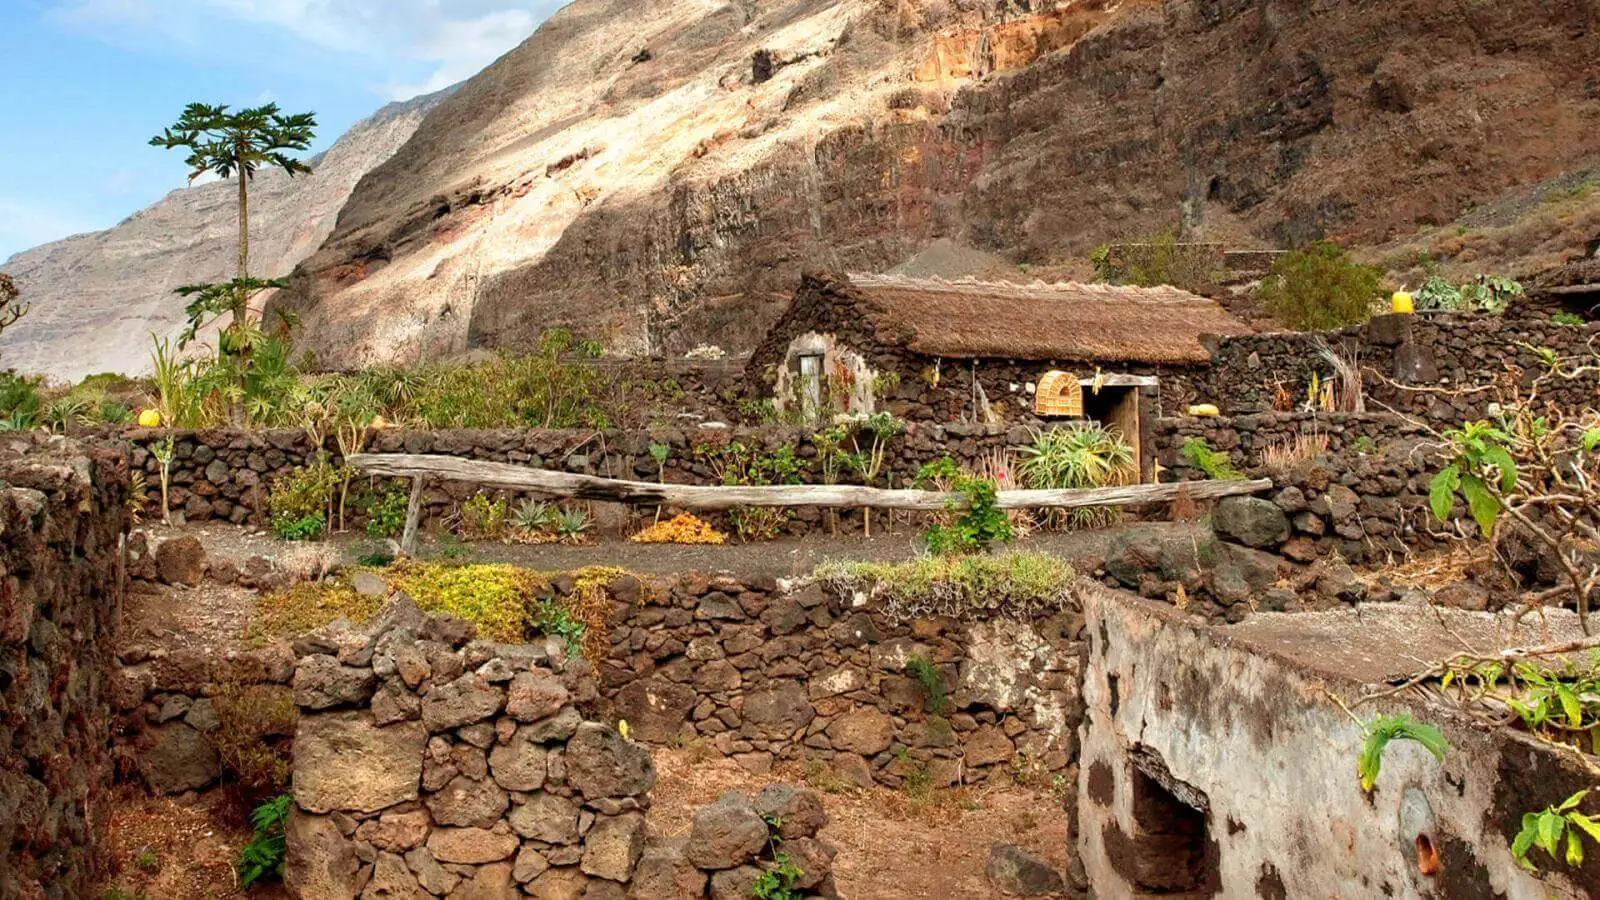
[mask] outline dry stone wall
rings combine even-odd
[[[698,449],[738,442],[767,454],[788,446],[805,468],[804,481],[822,482],[811,430],[770,427],[726,429],[664,429],[651,432],[610,430],[384,430],[373,435],[368,452],[434,454],[555,469],[561,471],[625,479],[707,485],[722,484],[722,475]],[[173,431],[174,459],[170,469],[171,507],[190,521],[218,520],[262,525],[267,495],[273,480],[316,459],[316,449],[301,429],[260,430]],[[922,465],[948,454],[959,463],[974,463],[989,451],[1029,442],[1027,428],[977,425],[921,425],[896,439],[879,485],[908,485]],[[167,431],[128,431],[134,466],[143,471],[153,490],[148,513],[159,514],[160,465],[149,449],[169,436]],[[469,484],[445,484],[432,487],[426,494],[426,518],[437,522],[475,491]],[[822,525],[825,516],[821,510],[800,509],[790,526],[798,533]],[[666,444],[669,454],[664,473],[649,451],[652,443]],[[324,449],[335,464],[341,460],[331,438]],[[840,516],[846,528],[854,526],[849,516]]]
[[[1519,303],[1505,317],[1463,312],[1377,317],[1360,325],[1326,333],[1269,333],[1221,339],[1213,355],[1213,366],[1195,372],[1198,395],[1233,414],[1273,411],[1274,394],[1280,387],[1297,403],[1302,402],[1313,373],[1326,380],[1332,369],[1316,349],[1318,340],[1347,357],[1355,356],[1370,374],[1363,388],[1370,402],[1438,423],[1455,424],[1484,416],[1489,403],[1506,399],[1486,387],[1504,379],[1509,368],[1516,373],[1509,383],[1525,391],[1549,370],[1536,350],[1545,347],[1562,356],[1592,354],[1590,343],[1600,331],[1600,326],[1572,327],[1554,323],[1546,309]],[[1574,409],[1592,404],[1600,377],[1591,373],[1572,380],[1547,379],[1540,385],[1540,396]]]
[[[641,740],[657,743],[704,743],[760,773],[779,760],[806,760],[853,784],[898,786],[911,776],[944,786],[1018,773],[1046,776],[1066,770],[1075,757],[1074,730],[1079,719],[1078,673],[1082,617],[1073,609],[1031,621],[930,618],[900,620],[863,598],[834,594],[815,584],[789,592],[771,580],[688,574],[667,585],[650,586],[628,578],[612,585],[614,615],[609,627],[610,652],[600,667],[602,694]],[[913,656],[930,662],[939,682],[938,699],[906,669]]]
[[[1437,455],[1419,444],[1431,439],[1425,428],[1396,414],[1328,414],[1267,412],[1233,417],[1169,419],[1159,421],[1157,440],[1161,462],[1173,480],[1202,480],[1208,477],[1183,454],[1184,445],[1196,439],[1229,456],[1235,468],[1249,476],[1272,478],[1277,490],[1266,496],[1278,507],[1287,526],[1285,533],[1250,536],[1246,543],[1258,549],[1272,549],[1301,564],[1336,554],[1357,563],[1403,556],[1441,544],[1444,528],[1430,518],[1427,505],[1428,484],[1440,465]],[[1325,437],[1327,447],[1313,458],[1285,467],[1268,466],[1262,452],[1298,439],[1302,436]]]
[[[804,897],[832,897],[832,848],[815,838],[827,818],[816,796],[790,786],[772,786],[754,798],[732,794],[696,813],[694,829],[685,841],[651,840],[644,820],[656,776],[649,749],[579,711],[597,699],[593,668],[558,640],[534,645],[501,645],[473,639],[473,628],[454,618],[424,616],[411,601],[398,597],[364,630],[339,621],[297,641],[292,690],[301,714],[295,741],[293,809],[287,831],[286,885],[301,900],[437,896],[468,898],[550,897],[675,898],[746,896],[779,838],[804,873],[795,886]]]
[[[87,447],[58,438],[13,434],[0,441],[0,897],[90,897],[102,866],[94,848],[104,828],[105,796],[111,782],[108,672],[121,589],[120,540],[126,528],[126,456],[117,450]]]

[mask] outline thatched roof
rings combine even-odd
[[[927,356],[1037,360],[1191,363],[1211,360],[1200,336],[1248,334],[1252,330],[1226,312],[1213,300],[1171,287],[1148,288],[1100,284],[1044,283],[1020,284],[853,274],[834,288],[852,297],[875,326],[879,339]]]

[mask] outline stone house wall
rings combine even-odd
[[[109,668],[122,587],[120,541],[128,525],[126,456],[117,450],[84,446],[63,439],[13,433],[0,438],[0,897],[91,896],[103,866],[95,846],[105,827],[106,796],[111,786]]]
[[[1542,872],[1528,873],[1514,862],[1509,846],[1525,812],[1541,810],[1594,783],[1580,761],[1507,729],[1488,729],[1445,703],[1409,692],[1359,709],[1361,720],[1401,712],[1442,729],[1450,745],[1441,761],[1413,741],[1394,741],[1385,749],[1374,791],[1362,791],[1355,765],[1366,735],[1341,705],[1385,686],[1394,672],[1411,672],[1455,651],[1455,636],[1539,644],[1542,626],[1529,624],[1516,639],[1506,638],[1509,617],[1419,609],[1401,604],[1321,613],[1258,616],[1239,626],[1208,625],[1168,606],[1095,589],[1084,596],[1089,644],[1085,664],[1077,843],[1093,896],[1362,897],[1503,897],[1517,900],[1600,897],[1600,860],[1591,855],[1577,868],[1538,858]],[[1578,633],[1572,615],[1553,616],[1568,637]]]

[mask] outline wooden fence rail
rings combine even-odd
[[[647,505],[663,505],[702,511],[726,510],[741,507],[790,507],[807,506],[936,511],[965,505],[965,495],[928,490],[897,490],[848,485],[701,486],[621,480],[447,456],[402,454],[351,454],[345,464],[367,475],[412,478],[413,486],[402,547],[409,552],[414,545],[423,487],[427,481],[458,481],[489,488],[532,492],[551,497]],[[999,491],[997,505],[1011,509],[1100,507],[1171,501],[1183,495],[1197,501],[1260,493],[1274,486],[1270,479],[1127,485],[1092,489]]]

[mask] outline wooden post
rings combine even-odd
[[[405,522],[400,544],[401,555],[408,557],[415,557],[422,506],[422,499],[427,480],[426,476],[419,475],[412,478],[412,486],[408,504]]]

